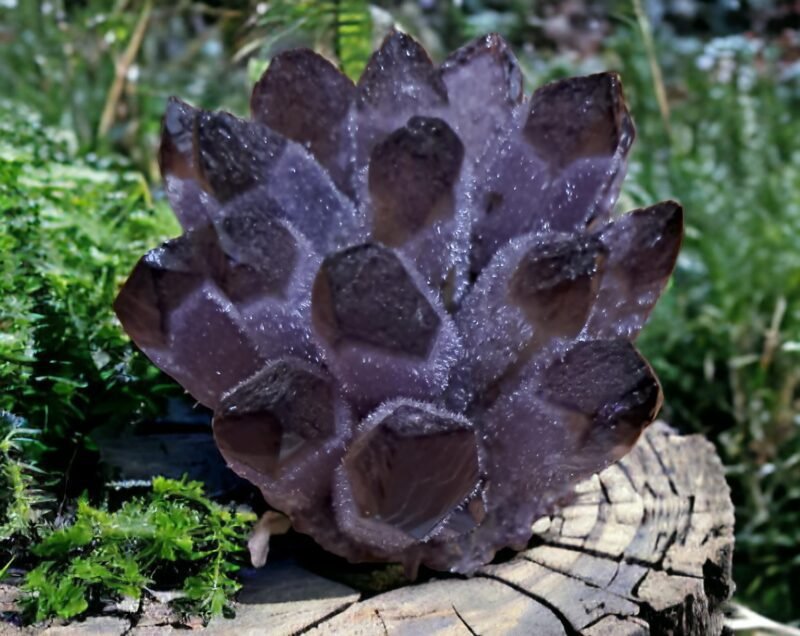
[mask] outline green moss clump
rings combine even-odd
[[[130,500],[113,512],[91,506],[85,498],[79,499],[74,523],[51,531],[32,550],[41,562],[26,575],[24,605],[28,619],[38,621],[57,616],[66,619],[76,617],[110,599],[132,598],[140,599],[146,587],[177,586],[181,588],[184,595],[179,601],[181,610],[207,617],[224,613],[229,599],[241,586],[233,576],[243,561],[247,527],[256,519],[253,514],[226,509],[206,498],[201,483],[155,478],[151,492],[147,497]]]

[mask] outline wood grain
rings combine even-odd
[[[255,634],[286,635],[448,635],[617,636],[662,635],[717,636],[723,629],[721,606],[732,595],[733,508],[721,465],[712,445],[700,436],[680,436],[662,422],[652,425],[627,457],[579,485],[574,501],[556,515],[536,521],[530,548],[484,567],[472,579],[442,576],[418,584],[404,583],[393,566],[379,567],[371,575],[340,562],[312,573],[297,563],[318,565],[324,554],[300,546],[246,576],[235,619],[216,619],[203,631],[218,636]],[[163,636],[183,631],[176,616],[168,612],[149,612],[113,626],[96,619],[59,629],[81,628],[87,633]]]
[[[655,423],[626,458],[580,485],[576,499],[557,515],[536,521],[531,547],[503,563],[487,564],[473,579],[441,578],[371,596],[345,593],[337,582],[337,600],[327,602],[328,616],[309,610],[319,607],[320,580],[316,592],[300,590],[291,605],[267,597],[259,612],[276,613],[270,634],[439,635],[509,635],[572,636],[665,635],[711,636],[722,633],[721,605],[732,593],[733,508],[721,465],[711,444],[700,436],[680,436],[663,423]],[[216,633],[239,633],[236,620],[216,625]]]

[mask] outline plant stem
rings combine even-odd
[[[98,139],[105,137],[113,124],[117,105],[121,96],[128,70],[136,58],[144,37],[152,10],[152,0],[146,0],[130,40],[122,56],[115,66],[115,76],[108,92],[98,128]]]
[[[650,21],[643,8],[641,0],[632,0],[634,10],[650,67],[653,85],[667,137],[671,139],[670,110],[662,73],[658,60]]]

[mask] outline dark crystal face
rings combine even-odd
[[[613,155],[623,135],[630,134],[625,128],[630,126],[621,96],[619,79],[616,75],[599,74],[582,78],[577,78],[571,82],[554,82],[543,87],[533,95],[524,129],[525,138],[541,157],[557,169],[562,169],[582,158],[601,157]],[[575,119],[564,119],[565,111],[580,112],[580,117]]]
[[[474,429],[466,422],[450,419],[412,406],[401,406],[387,416],[353,445],[344,460],[344,471],[351,488],[358,514],[364,518],[396,527],[417,540],[423,539],[477,487],[480,470]]]
[[[207,189],[221,201],[227,201],[243,191],[253,188],[266,179],[269,168],[283,149],[284,140],[268,128],[254,124],[247,124],[226,113],[212,114],[203,112],[196,120],[195,126],[197,161],[202,181],[207,185]]]
[[[440,321],[435,311],[419,290],[395,254],[382,246],[367,244],[340,252],[325,259],[315,284],[312,300],[314,315],[325,337],[334,345],[344,340],[352,340],[395,352],[420,357],[426,357],[436,336]]]
[[[638,435],[639,422],[653,420],[660,405],[660,390],[650,368],[627,340],[580,341],[548,367],[543,375],[541,392],[546,400],[578,416],[581,427],[580,436],[583,441],[611,439],[611,446],[628,443]]]
[[[584,325],[596,293],[598,280],[601,276],[603,247],[600,241],[591,237],[578,239],[570,238],[538,243],[524,255],[511,278],[509,288],[511,298],[525,313],[528,320],[541,334],[575,336]]]
[[[464,154],[463,145],[457,136],[443,120],[434,118],[412,117],[406,126],[394,132],[372,149],[369,173],[369,187],[374,213],[373,236],[388,246],[399,246],[436,218],[453,218],[453,189],[459,174]]]
[[[319,54],[303,49],[276,55],[251,95],[251,120],[202,111],[172,97],[164,118],[159,159],[168,197],[185,232],[142,257],[120,292],[114,307],[126,331],[151,360],[181,383],[193,397],[214,409],[214,435],[231,468],[258,486],[266,500],[326,548],[353,561],[400,561],[412,575],[419,565],[471,574],[503,547],[525,545],[533,520],[567,499],[576,483],[624,455],[659,411],[662,392],[653,371],[632,345],[674,268],[683,232],[682,207],[671,201],[612,217],[634,132],[618,76],[608,73],[556,81],[525,97],[519,65],[503,39],[494,34],[474,40],[436,66],[415,40],[395,31],[382,44],[355,85]]]
[[[269,213],[270,201],[265,201],[260,206],[251,202],[221,217],[217,225],[217,231],[221,245],[229,256],[230,263],[221,276],[220,285],[234,302],[266,296],[283,295],[299,258],[297,242],[289,229]]]
[[[328,61],[307,49],[300,49],[286,52],[275,58],[264,75],[254,88],[251,99],[251,110],[254,120],[258,121],[284,136],[305,146],[328,171],[332,179],[345,194],[353,194],[347,171],[348,160],[341,148],[347,143],[346,121],[356,87]],[[287,108],[286,104],[293,104],[292,108]]]
[[[312,369],[288,359],[271,365],[238,386],[222,399],[215,421],[215,434],[222,451],[230,463],[240,462],[257,471],[275,478],[291,464],[302,450],[320,448],[335,432],[335,418],[332,389],[328,381]]]
[[[414,110],[421,107],[446,104],[448,99],[445,85],[422,46],[405,34],[395,32],[391,37],[386,39],[382,47],[374,53],[358,83],[359,90],[357,104],[360,109],[391,110],[408,108]]]

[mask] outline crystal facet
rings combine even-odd
[[[472,423],[458,416],[439,412],[430,407],[401,403],[380,410],[366,422],[358,438],[349,449],[337,474],[335,488],[340,523],[363,542],[385,550],[387,539],[401,549],[426,541],[480,485],[481,469],[475,428]]]

